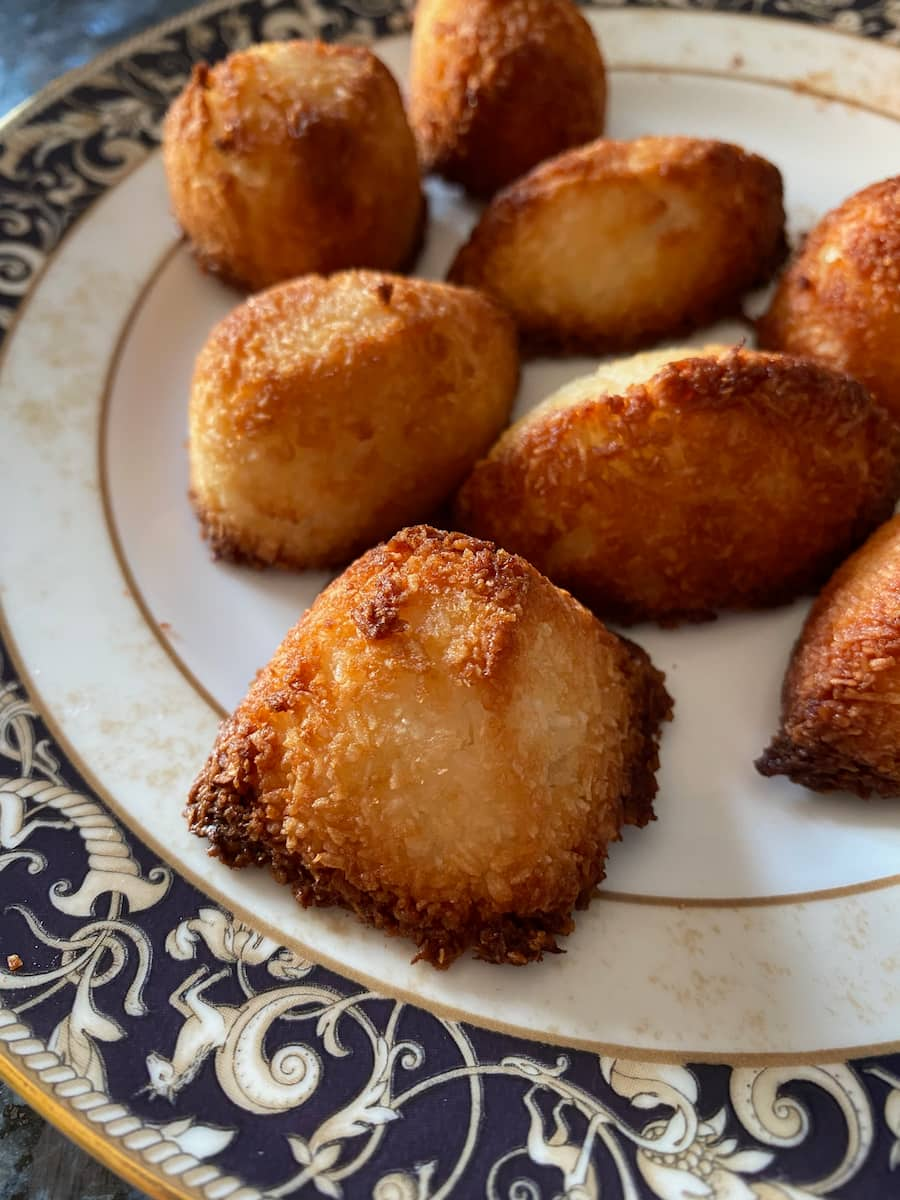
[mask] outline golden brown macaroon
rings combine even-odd
[[[672,710],[662,677],[642,650],[610,633],[570,596],[556,588],[525,561],[476,539],[419,525],[367,553],[325,590],[286,638],[226,723],[190,794],[187,812],[191,829],[211,841],[214,853],[230,865],[267,864],[303,905],[344,905],[366,922],[416,941],[420,957],[444,968],[469,947],[486,961],[522,964],[557,949],[556,937],[573,930],[572,908],[586,905],[603,873],[608,844],[619,837],[623,822],[642,825],[652,818],[660,723]]]
[[[517,386],[518,362],[514,329],[508,317],[487,298],[471,290],[373,272],[363,271],[299,278],[246,300],[215,327],[197,360],[189,406],[190,496],[215,555],[256,564],[307,567],[340,564],[407,522],[429,516],[456,488],[506,424]]]
[[[776,355],[716,346],[648,352],[604,367],[564,388],[505,432],[461,488],[455,515],[458,526],[519,553],[606,618],[624,622],[704,619],[721,609],[745,609],[776,604],[817,587],[839,561],[890,513],[900,487],[900,443],[889,419],[856,381],[821,365]]]
[[[602,352],[631,348],[693,329],[734,311],[743,292],[767,279],[784,255],[782,185],[779,171],[767,160],[726,143],[679,137],[648,137],[630,141],[599,140],[545,163],[494,197],[451,267],[449,279],[489,291],[512,313],[527,345],[533,350]]]
[[[768,312],[758,323],[759,341],[764,347],[819,359],[858,378],[895,419],[900,422],[900,175],[857,192],[815,226],[782,278]]]
[[[781,729],[756,766],[766,776],[784,774],[797,783],[818,791],[846,790],[863,797],[873,792],[882,796],[900,797],[900,516],[888,521],[838,570],[815,603],[792,654],[783,689]]]
[[[571,0],[419,0],[415,13],[411,56],[410,115],[423,167],[460,183],[475,194],[489,195],[549,157],[602,135],[606,100],[606,80],[603,59],[592,29]]]
[[[388,70],[368,49],[298,40],[259,44],[232,54],[212,68],[200,64],[168,112],[163,129],[164,161],[174,213],[203,267],[253,291],[303,273],[364,266],[396,271],[410,265],[421,239],[425,215],[415,145],[396,82]]]

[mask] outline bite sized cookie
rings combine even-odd
[[[759,342],[767,348],[813,357],[856,377],[867,386],[878,401],[900,422],[900,175],[861,190],[827,215],[814,228],[784,274],[766,315],[758,323]]]
[[[770,162],[737,146],[715,141],[678,137],[649,137],[628,141],[600,140],[553,158],[498,194],[489,205],[451,267],[449,279],[492,293],[512,314],[527,345],[532,351],[601,353],[632,348],[688,331],[735,312],[742,294],[769,277],[783,257],[785,246],[781,175]]]
[[[872,793],[887,797],[900,797],[900,516],[888,521],[837,571],[815,603],[792,654],[783,689],[781,728],[756,766],[766,776],[784,774],[796,783],[818,791],[847,790],[865,798]]]
[[[672,710],[661,676],[640,648],[613,635],[568,594],[559,590],[523,560],[476,539],[421,526],[407,529],[362,557],[328,588],[288,635],[228,721],[190,793],[187,812],[191,829],[212,842],[213,853],[230,865],[267,864],[304,905],[344,905],[369,924],[414,940],[420,957],[442,968],[469,949],[488,962],[522,964],[558,949],[557,938],[573,930],[573,908],[586,905],[603,874],[608,849],[626,823],[643,825],[652,818],[660,723]]]
[[[460,183],[475,195],[489,195],[544,160],[602,135],[606,102],[606,77],[603,58],[592,29],[572,0],[418,0],[413,30],[410,93],[410,116],[423,167]]]
[[[163,155],[173,211],[203,267],[231,282],[254,291],[308,272],[328,272],[357,266],[399,271],[411,265],[423,233],[425,210],[415,146],[396,81],[382,62],[365,48],[297,40],[258,44],[232,54],[213,67],[197,65],[188,84],[171,106],[163,126]]]
[[[454,513],[458,526],[525,556],[558,584],[569,589],[606,620],[671,622],[707,618],[720,609],[749,609],[781,603],[820,586],[837,564],[889,515],[900,490],[900,442],[887,415],[855,380],[813,362],[737,348],[713,346],[649,352],[609,365],[568,385],[507,430],[462,486]]]
[[[511,321],[489,298],[469,289],[366,271],[296,279],[248,299],[215,327],[197,360],[189,404],[190,496],[214,555],[255,564],[300,568],[339,565],[406,523],[429,517],[455,490],[506,424],[518,383],[516,336]]]

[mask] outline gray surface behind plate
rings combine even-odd
[[[4,1084],[0,1083],[0,1200],[143,1200],[143,1194],[128,1186],[83,1152],[18,1099]]]
[[[113,46],[150,25],[192,7],[196,0],[112,0],[0,0],[0,27],[4,31],[0,47],[0,115],[33,94],[55,77],[90,60],[102,50]]]

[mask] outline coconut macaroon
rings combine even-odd
[[[900,175],[858,191],[815,226],[782,278],[767,314],[758,323],[760,343],[768,348],[815,357],[860,379],[894,418],[900,422]]]
[[[299,40],[259,44],[232,54],[212,68],[200,64],[169,110],[163,129],[164,161],[173,209],[202,266],[231,282],[256,290],[302,273],[360,267],[398,270],[410,265],[420,242],[425,216],[415,145],[396,82],[386,67],[368,49]]]
[[[889,419],[858,382],[816,363],[741,349],[712,346],[648,352],[606,367],[565,387],[505,432],[461,488],[455,515],[458,526],[523,555],[558,584],[571,590],[600,616],[623,622],[701,620],[721,609],[746,609],[776,604],[817,587],[841,559],[889,515],[900,488],[900,442]]]
[[[602,352],[632,348],[703,325],[734,311],[743,292],[767,279],[784,255],[782,177],[767,160],[724,142],[677,137],[648,137],[630,141],[600,140],[550,160],[495,196],[451,267],[449,278],[492,293],[513,315],[526,342],[533,350]]]
[[[515,333],[510,319],[486,297],[467,289],[361,270],[300,278],[246,300],[214,328],[196,363],[189,405],[190,496],[214,555],[258,565],[308,567],[341,564],[407,522],[427,517],[449,496],[506,424],[517,386],[518,364]]]
[[[549,157],[602,135],[606,101],[606,78],[602,55],[592,30],[572,0],[420,0],[416,7],[411,56],[410,117],[424,168],[459,182],[474,194],[489,195]]]
[[[895,517],[875,532],[860,550],[841,566],[815,603],[793,652],[783,687],[781,729],[756,766],[763,775],[785,774],[795,782],[818,791],[845,790],[860,795],[900,796],[900,517]]]
[[[652,816],[660,721],[672,710],[661,676],[641,649],[611,634],[569,595],[557,589],[525,561],[476,539],[421,526],[404,531],[362,557],[329,587],[291,631],[228,721],[189,795],[188,823],[230,866],[269,865],[303,905],[345,905],[366,922],[415,941],[419,957],[443,968],[469,948],[488,962],[523,964],[557,948],[556,938],[573,930],[572,908],[586,905],[603,873],[608,847],[626,823],[644,825]]]

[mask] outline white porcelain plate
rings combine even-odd
[[[375,49],[402,81],[408,62],[407,14],[389,4],[312,7],[263,0],[231,6],[216,2],[143,37],[51,90],[6,127],[0,147],[0,296],[3,320],[0,579],[6,661],[0,715],[0,876],[7,902],[0,948],[24,963],[0,974],[0,1066],[58,1121],[98,1152],[147,1187],[180,1195],[372,1195],[381,1200],[460,1194],[601,1196],[601,1181],[617,1179],[624,1196],[757,1196],[764,1200],[888,1186],[896,1119],[875,1137],[882,1099],[900,1095],[894,1052],[900,1045],[900,805],[815,795],[752,769],[777,724],[780,679],[808,604],[668,632],[644,626],[630,632],[665,671],[677,714],[663,736],[657,823],[614,846],[604,887],[560,955],[518,971],[465,960],[443,974],[410,961],[411,949],[334,910],[303,910],[263,872],[224,869],[186,829],[181,813],[188,787],[212,744],[218,722],[328,578],[324,574],[255,572],[210,561],[187,500],[186,403],[193,360],[210,329],[240,296],[201,273],[176,235],[156,141],[159,118],[195,60],[264,36],[377,37]],[[897,171],[900,160],[900,56],[894,48],[770,18],[626,8],[590,11],[610,66],[609,134],[679,133],[733,140],[775,161],[784,177],[793,238],[851,192]],[[430,181],[431,226],[417,274],[440,279],[477,213],[456,190]],[[517,414],[592,365],[583,357],[526,366]],[[806,1158],[816,1102],[843,1116],[845,1144],[828,1158]],[[460,1108],[458,1146],[440,1153],[438,1106],[392,1134],[395,1119],[436,1096]],[[695,341],[753,339],[748,325],[701,331]],[[490,1095],[489,1080],[519,1081],[508,1109]],[[711,1185],[714,1171],[747,1179],[748,1193]],[[817,1101],[790,1092],[801,1079],[819,1084]],[[729,1121],[744,1149],[736,1158],[723,1131]],[[772,1181],[815,1179],[808,1193]],[[845,1062],[874,1054],[868,1075]]]

